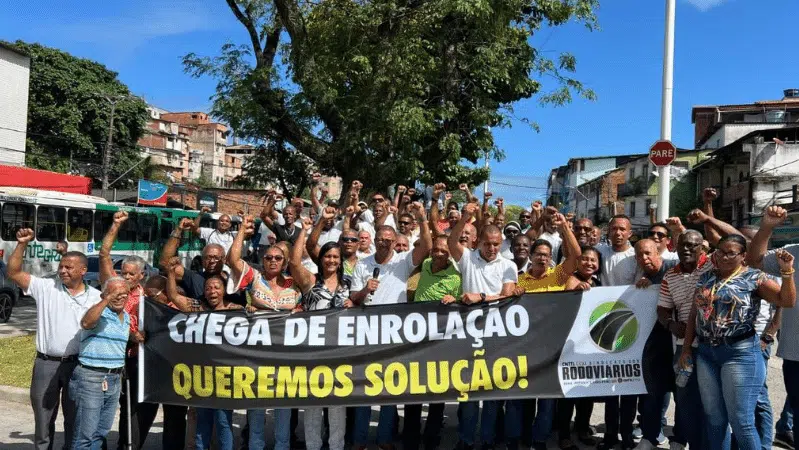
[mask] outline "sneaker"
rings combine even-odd
[[[532,450],[547,450],[547,446],[545,442],[533,442]]]
[[[559,449],[562,450],[579,450],[579,447],[570,439],[563,439],[559,441]]]
[[[677,442],[671,441],[670,440],[669,449],[670,450],[685,450],[686,448],[685,446]]]
[[[792,450],[795,449],[794,436],[792,431],[785,433],[776,433],[774,437],[774,443],[777,443]]]
[[[595,433],[589,431],[577,432],[578,439],[583,445],[593,446],[597,445],[597,440],[594,436]]]
[[[635,427],[632,434],[634,439],[638,439],[642,438],[643,435],[640,426],[636,426],[638,427]]]
[[[666,443],[667,439],[663,432],[661,431],[657,438],[657,445],[662,445]]]
[[[647,439],[642,439],[639,443],[635,448],[635,450],[654,450],[656,447]]]

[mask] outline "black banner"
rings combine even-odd
[[[213,312],[185,314],[154,302],[146,301],[142,318],[147,340],[143,347],[141,401],[232,409],[350,405],[407,404],[433,402],[564,396],[558,377],[558,362],[581,302],[581,292],[540,294],[472,307],[434,303],[401,304],[290,314],[267,313],[250,315],[243,312]]]

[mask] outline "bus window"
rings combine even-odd
[[[96,240],[102,240],[108,230],[113,222],[113,217],[116,211],[101,211],[97,210],[95,214],[94,223],[94,235]],[[128,219],[123,225],[119,231],[117,239],[117,242],[124,243],[131,243],[135,242],[136,234],[136,213],[132,212],[128,212]]]
[[[160,234],[160,238],[165,241],[169,239],[174,227],[172,222],[168,220],[162,220],[161,223]]]
[[[58,207],[40,206],[37,208],[36,233],[37,240],[43,242],[56,242],[64,239],[65,235],[65,220],[66,212],[64,208]]]
[[[67,239],[71,242],[88,242],[92,240],[91,231],[92,233],[93,214],[92,210],[71,208],[67,213]]]
[[[136,229],[138,217],[137,213],[128,211],[128,220],[124,223],[120,229],[118,236],[118,242],[135,243],[137,234]]]
[[[149,214],[141,214],[138,216],[137,233],[137,242],[142,243],[155,243],[158,230],[157,231],[156,219],[155,215]]]
[[[6,241],[16,241],[16,232],[22,228],[33,228],[34,220],[34,206],[29,204],[9,203],[5,203],[2,208],[2,223],[0,227],[0,237]]]

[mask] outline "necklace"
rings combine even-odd
[[[725,279],[719,284],[717,280],[711,288],[711,299],[714,297],[716,292],[721,289],[731,280],[739,274],[742,270],[744,266],[739,266],[737,270],[733,272],[730,276]]]

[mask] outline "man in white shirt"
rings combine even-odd
[[[203,207],[200,214],[195,218],[193,231],[199,238],[204,240],[207,244],[217,244],[223,247],[226,254],[228,253],[237,233],[231,230],[232,221],[230,216],[226,214],[221,215],[218,220],[216,229],[200,227],[200,222],[203,215],[211,212],[211,208]]]
[[[9,278],[21,288],[25,294],[34,298],[38,309],[36,343],[37,354],[34,364],[30,392],[35,424],[34,448],[41,450],[52,448],[54,434],[52,426],[57,417],[60,401],[64,418],[65,442],[71,443],[75,426],[76,405],[68,396],[69,381],[78,362],[77,357],[80,345],[81,320],[90,307],[100,302],[100,292],[84,282],[83,278],[87,270],[87,257],[79,252],[66,252],[59,263],[58,278],[39,278],[21,270],[28,243],[35,237],[32,229],[22,229],[17,232],[17,246],[10,257],[7,269]]]
[[[350,300],[357,305],[371,305],[407,303],[407,282],[411,273],[429,254],[432,244],[432,240],[423,205],[415,201],[411,206],[415,218],[421,230],[421,236],[418,244],[412,251],[401,253],[393,251],[397,235],[393,227],[383,225],[378,228],[375,240],[376,250],[374,254],[358,261],[352,279]],[[397,406],[389,405],[381,407],[380,417],[378,425],[378,446],[391,445],[393,440],[394,422]],[[356,448],[366,447],[371,411],[371,407],[357,407],[355,413],[355,421],[353,438]],[[377,274],[375,269],[380,269]]]
[[[461,244],[460,237],[464,229],[476,214],[478,206],[470,202],[465,207],[461,218],[452,230],[448,238],[448,245],[452,259],[457,263],[462,277],[463,303],[472,304],[496,300],[513,295],[518,277],[516,264],[511,260],[499,256],[502,240],[502,233],[496,226],[490,225],[484,227],[479,238],[477,250],[472,250]],[[458,448],[471,448],[474,444],[474,435],[478,420],[479,402],[464,402],[459,405],[459,441]],[[483,423],[484,435],[495,426],[497,410],[499,402],[487,400],[484,404]],[[504,419],[521,421],[521,416]],[[514,436],[505,436],[510,440]],[[507,415],[513,415],[510,410]],[[493,430],[489,433],[493,437]]]
[[[655,242],[660,253],[661,257],[664,261],[678,261],[678,254],[667,249],[671,242],[671,232],[666,223],[653,223],[648,230],[648,238]]]

